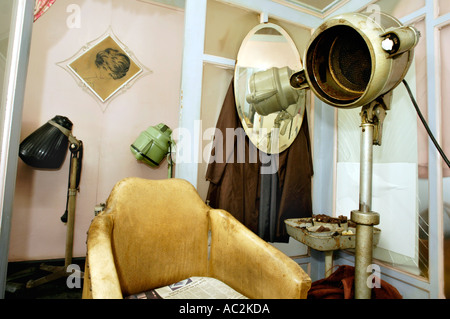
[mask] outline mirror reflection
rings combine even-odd
[[[306,95],[305,90],[294,90],[289,83],[291,75],[303,68],[297,48],[287,32],[277,25],[270,23],[266,23],[257,26],[251,30],[243,42],[239,52],[235,71],[234,84],[237,110],[243,127],[251,142],[260,150],[269,154],[274,154],[282,152],[290,146],[297,136],[302,124],[306,103]]]

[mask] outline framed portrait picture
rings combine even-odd
[[[103,103],[109,101],[116,93],[129,87],[133,81],[143,74],[146,70],[133,55],[117,38],[110,30],[105,35],[83,47],[75,56],[63,62],[61,66],[70,71],[76,78],[81,86],[86,88]]]

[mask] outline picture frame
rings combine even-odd
[[[81,48],[74,56],[57,64],[72,74],[80,86],[96,97],[98,101],[105,105],[115,96],[120,92],[125,92],[138,78],[151,71],[141,64],[131,51],[115,36],[110,28],[105,34]]]

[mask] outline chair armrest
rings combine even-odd
[[[209,213],[211,224],[211,248],[209,264],[210,275],[222,281],[249,298],[262,299],[305,299],[311,286],[311,279],[296,262],[276,248],[264,241],[237,220],[230,214],[223,210],[212,209]]]
[[[85,272],[85,278],[83,290],[83,298],[104,299],[122,299],[123,297],[120,284],[115,265],[111,242],[111,237],[113,225],[113,216],[100,214],[94,218],[89,229],[87,243],[87,254]]]

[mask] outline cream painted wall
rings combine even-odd
[[[182,11],[133,0],[91,0],[77,1],[81,21],[80,28],[69,28],[66,22],[74,12],[67,12],[68,6],[75,3],[69,0],[58,0],[34,25],[22,123],[22,140],[55,115],[66,115],[74,124],[73,135],[84,142],[84,154],[80,190],[77,197],[74,248],[74,257],[85,256],[86,233],[93,217],[95,205],[105,201],[114,184],[126,176],[137,176],[154,179],[167,178],[167,161],[163,162],[157,170],[136,161],[128,147],[144,129],[162,122],[173,128],[178,126],[184,23],[184,15]],[[69,153],[62,168],[55,171],[36,170],[19,161],[11,234],[9,260],[13,261],[64,258],[66,226],[59,220],[65,209],[69,169]],[[93,96],[82,90],[70,74],[56,64],[75,55],[82,46],[104,34],[110,26],[115,34],[152,73],[141,78],[126,92],[115,97],[104,112]]]

